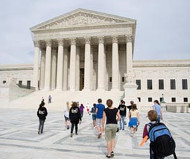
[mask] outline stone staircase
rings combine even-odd
[[[61,91],[55,90],[51,91],[39,90],[41,91],[36,91],[26,96],[20,98],[9,103],[10,108],[11,107],[20,108],[27,108],[25,109],[32,108],[37,109],[42,99],[43,98],[44,98],[46,105],[47,108],[48,106],[48,109],[57,110],[62,110],[66,104],[67,101],[71,102],[72,101],[76,101],[85,105],[89,104],[91,107],[93,103],[97,103],[97,99],[100,98],[102,98],[104,104],[105,104],[107,99],[112,99],[116,107],[117,105],[118,107],[119,102],[123,97],[123,91],[119,91],[115,92],[111,91]],[[51,95],[52,97],[52,103],[48,103],[48,96]]]

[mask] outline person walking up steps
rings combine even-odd
[[[108,107],[104,110],[102,124],[104,129],[105,119],[106,121],[105,134],[105,138],[107,142],[107,153],[106,157],[109,158],[113,157],[114,155],[115,139],[117,128],[117,121],[121,120],[120,119],[120,115],[119,112],[117,108],[113,107],[113,101],[110,99],[108,99],[106,103]]]
[[[160,120],[163,120],[163,117],[160,104],[158,101],[159,100],[155,100],[154,102],[153,109],[154,110],[156,111],[158,116],[157,121],[160,122]]]
[[[96,125],[96,104],[93,104],[93,106],[91,110],[92,118],[93,122],[93,126],[95,129]]]
[[[130,111],[131,110],[133,105],[134,105],[134,101],[130,101],[130,105],[126,107],[129,109],[129,113]]]
[[[131,136],[135,135],[134,134],[137,130],[137,128],[140,123],[139,116],[139,112],[135,103],[132,107],[132,108],[129,113],[129,124]]]
[[[105,107],[102,103],[102,99],[98,99],[98,104],[96,106],[96,125],[98,132],[98,138],[101,138],[102,132],[102,124],[103,112],[105,108]]]
[[[68,130],[69,128],[69,113],[70,109],[69,102],[67,102],[66,105],[67,105],[64,111],[65,125]]]
[[[83,118],[84,108],[85,108],[83,104],[81,104],[80,107],[81,119]]]
[[[150,159],[164,159],[164,157],[171,155],[175,156],[174,157],[174,159],[178,159],[177,158],[175,151],[175,147],[176,147],[174,139],[173,139],[169,130],[164,124],[157,121],[158,117],[157,112],[154,110],[150,110],[148,113],[148,118],[150,121],[150,123],[144,125],[143,138],[150,139]]]
[[[52,103],[52,96],[50,94],[48,98],[48,103]]]
[[[71,122],[71,135],[70,135],[72,138],[73,134],[73,130],[75,126],[75,134],[78,135],[78,128],[79,120],[81,123],[81,116],[79,107],[78,107],[76,102],[73,102],[71,109],[70,107],[69,118]]]
[[[39,123],[38,134],[42,134],[43,133],[44,123],[46,119],[46,117],[48,114],[47,109],[45,107],[45,103],[42,101],[38,109],[37,114],[37,115],[39,119]]]
[[[125,124],[126,112],[126,108],[125,103],[122,99],[121,102],[121,103],[118,108],[121,118],[120,123],[120,131],[121,129],[124,130]]]

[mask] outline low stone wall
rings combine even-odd
[[[27,88],[25,85],[25,87],[23,86],[21,87],[17,85],[15,81],[17,80],[12,80],[9,86],[9,101],[12,101],[19,98],[20,97],[26,96],[27,95],[35,91],[34,88]]]
[[[188,113],[189,112],[190,114],[190,109],[188,109],[188,103],[166,103],[166,109],[168,112],[181,113]]]

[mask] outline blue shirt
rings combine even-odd
[[[157,104],[154,104],[153,107],[157,113],[159,115],[157,116],[161,116],[161,106]]]
[[[96,118],[100,119],[103,118],[103,112],[105,108],[106,107],[102,104],[97,104],[96,107],[98,110],[96,116]]]

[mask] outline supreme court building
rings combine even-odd
[[[54,89],[69,90],[104,90],[108,91],[113,90],[123,90],[124,74],[132,70],[132,63],[134,40],[135,37],[136,21],[132,19],[94,12],[82,9],[77,9],[77,10],[35,26],[31,28],[35,47],[34,75],[33,86],[40,89],[45,89],[50,90]],[[40,62],[38,61],[40,56]]]
[[[1,78],[2,82],[6,80],[6,74],[10,76],[10,71],[12,71],[12,76],[18,78],[18,81],[30,81],[32,86],[37,90],[45,90],[50,91],[54,90],[69,91],[97,91],[125,92],[125,96],[129,94],[131,88],[135,89],[135,97],[145,105],[151,102],[155,99],[160,99],[164,95],[166,101],[182,103],[190,101],[190,60],[141,60],[137,61],[133,59],[136,27],[136,20],[118,16],[82,9],[78,9],[42,23],[31,28],[34,44],[34,66],[16,66],[17,73],[9,66],[1,66],[0,68]],[[23,67],[25,67],[25,74],[24,79],[20,78],[18,70],[23,71]]]

